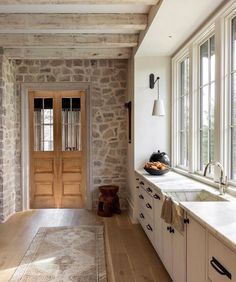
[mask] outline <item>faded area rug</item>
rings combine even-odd
[[[39,282],[94,282],[96,281],[103,282],[107,281],[104,248],[103,226],[80,226],[78,227],[60,227],[40,228],[28,249],[16,271],[10,281]]]

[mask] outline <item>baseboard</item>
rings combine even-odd
[[[129,199],[127,199],[128,207],[128,215],[130,219],[132,224],[137,224],[138,222],[138,221],[135,215],[134,205],[132,201]]]

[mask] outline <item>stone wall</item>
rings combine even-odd
[[[2,55],[0,55],[0,221],[5,221],[9,216],[15,212],[15,206],[16,190],[19,190],[20,185],[18,180],[20,171],[19,162],[19,143],[16,141],[19,140],[18,129],[20,125],[17,108],[19,105],[17,104],[18,98],[16,97],[15,84],[15,63],[9,60]]]
[[[97,186],[104,184],[116,184],[120,186],[120,196],[122,208],[126,207],[127,166],[127,113],[124,104],[126,100],[127,66],[127,60],[15,60],[16,69],[15,76],[17,84],[24,82],[84,82],[91,83],[91,95],[92,141],[92,164],[93,186],[91,190],[93,191],[93,207],[97,205],[98,191]],[[21,206],[21,187],[16,185],[17,203],[17,209],[19,210]],[[20,109],[19,90],[17,95],[18,113]],[[17,156],[20,151],[20,147],[18,147]]]

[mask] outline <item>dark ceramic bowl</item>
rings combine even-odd
[[[144,168],[145,172],[146,171],[151,175],[161,175],[165,174],[170,171],[170,169],[160,170],[149,168]]]

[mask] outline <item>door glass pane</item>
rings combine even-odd
[[[82,149],[81,146],[81,119],[80,102],[80,98],[62,98],[62,151],[79,151]]]
[[[51,98],[35,98],[34,101],[34,150],[37,151],[53,151],[53,99]]]

